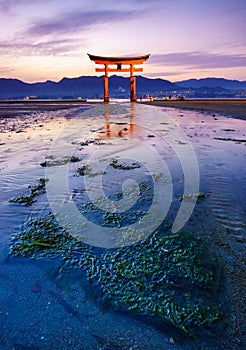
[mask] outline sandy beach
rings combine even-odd
[[[199,101],[154,101],[145,107],[144,102],[137,104],[109,104],[106,111],[101,103],[94,112],[91,103],[7,104],[0,105],[0,140],[1,154],[0,183],[2,190],[0,200],[0,210],[2,217],[0,244],[1,288],[0,293],[0,344],[4,350],[30,348],[59,350],[64,349],[112,349],[161,350],[165,349],[186,350],[239,350],[245,347],[245,232],[246,228],[245,157],[245,102]],[[61,277],[59,258],[39,260],[27,258],[8,257],[12,236],[20,231],[30,218],[43,217],[50,211],[49,202],[45,193],[36,198],[31,206],[9,203],[10,199],[26,191],[36,184],[36,179],[52,176],[52,170],[58,171],[59,165],[44,168],[45,163],[54,161],[55,151],[58,147],[57,138],[65,142],[59,149],[60,155],[67,156],[66,149],[72,146],[79,163],[70,163],[66,170],[69,187],[57,195],[57,202],[82,204],[86,199],[85,190],[82,179],[84,162],[95,154],[107,154],[107,159],[114,156],[114,146],[123,144],[124,152],[131,152],[133,139],[150,147],[166,161],[170,173],[173,193],[172,203],[165,222],[173,223],[181,203],[180,198],[193,198],[191,193],[184,194],[184,179],[182,159],[185,149],[190,145],[196,156],[200,174],[199,193],[203,194],[197,201],[195,208],[184,229],[202,238],[223,267],[223,271],[218,299],[225,313],[224,319],[216,333],[199,335],[193,338],[182,336],[168,327],[162,327],[135,315],[115,310],[110,303],[101,304],[102,296],[92,283],[86,281],[85,275],[78,269],[67,268],[66,273]],[[110,194],[113,187],[120,187],[128,174],[137,174],[134,180],[141,180],[141,176],[147,172],[146,163],[144,167],[129,170],[126,166],[119,169],[111,167],[106,172],[105,191]],[[68,126],[74,122],[74,127],[69,134]],[[97,185],[91,183],[92,190],[97,191]],[[154,172],[160,177],[158,165]],[[118,165],[114,157],[113,165]]]

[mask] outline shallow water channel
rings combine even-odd
[[[0,211],[1,215],[0,244],[0,348],[5,349],[171,349],[242,349],[245,343],[244,316],[245,300],[244,293],[246,213],[246,122],[216,114],[163,108],[131,103],[112,103],[105,105],[87,106],[64,111],[37,111],[31,114],[0,119],[1,132],[0,137]],[[214,332],[198,332],[192,337],[177,329],[172,323],[157,321],[152,313],[149,318],[143,313],[130,312],[106,300],[98,284],[88,280],[84,270],[63,265],[61,255],[38,254],[28,257],[9,255],[14,237],[24,230],[31,220],[48,217],[54,215],[60,226],[76,240],[94,248],[96,254],[134,247],[149,239],[156,230],[172,235],[186,230],[201,238],[208,249],[208,258],[215,255],[222,270],[218,295],[218,302],[223,310],[223,318]],[[46,178],[45,191],[35,194],[32,203],[9,202],[15,198],[29,197],[41,179]]]

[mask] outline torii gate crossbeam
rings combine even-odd
[[[130,72],[130,96],[131,102],[136,102],[136,76],[134,76],[134,72],[143,72],[143,68],[135,68],[135,65],[139,65],[142,64],[149,58],[150,54],[142,56],[128,57],[105,57],[88,54],[89,58],[97,64],[104,65],[104,68],[96,68],[96,72],[104,72],[104,102],[109,102],[108,78],[108,72]],[[122,68],[122,65],[129,65],[129,68]],[[109,65],[116,65],[116,68],[109,67]]]

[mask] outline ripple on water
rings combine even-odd
[[[226,230],[228,234],[236,235],[241,234],[245,234],[246,230],[245,216],[244,209],[237,200],[237,196],[233,189],[233,181],[230,175],[225,171],[220,171],[219,168],[215,168],[210,171],[208,177],[210,180],[211,186],[210,184],[211,205],[210,209],[212,214],[217,222]]]

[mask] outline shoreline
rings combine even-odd
[[[162,107],[178,108],[180,109],[195,110],[205,112],[212,112],[227,115],[234,118],[239,119],[246,120],[246,99],[225,99],[227,100],[219,99],[203,99],[195,100],[189,99],[191,100],[157,100],[140,102],[144,104]]]
[[[209,112],[222,114],[233,118],[246,120],[246,99],[205,99],[173,100],[159,100],[157,99],[152,101],[138,101],[137,103],[148,105],[163,107],[202,111],[203,112]],[[80,99],[82,100],[54,100],[0,100],[0,116],[12,116],[18,113],[28,113],[36,111],[36,110],[51,111],[74,108],[88,105],[88,106],[100,103],[103,103],[103,101]]]

